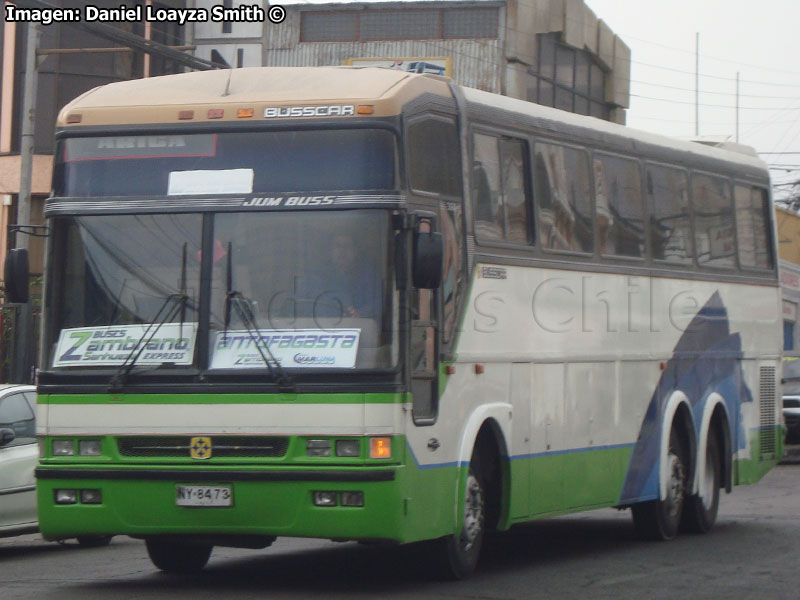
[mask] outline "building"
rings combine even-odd
[[[311,66],[353,64],[377,64],[449,75],[460,84],[624,124],[625,110],[629,105],[630,49],[582,0],[499,0],[293,4],[289,3],[285,21],[279,24],[232,24],[225,32],[219,23],[197,24],[195,35],[198,56],[205,58],[222,57],[233,66]],[[198,0],[198,6],[210,6],[217,0]]]
[[[784,350],[786,355],[800,357],[800,331],[798,327],[798,306],[800,306],[800,214],[780,207],[776,207],[776,227],[777,231],[780,277],[780,282],[782,290],[782,301],[784,341]]]

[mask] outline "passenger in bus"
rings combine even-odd
[[[338,233],[333,236],[330,243],[330,260],[325,262],[319,271],[298,282],[298,300],[301,304],[300,310],[308,316],[338,318],[377,318],[380,313],[380,282],[376,271],[371,262],[368,252],[359,248],[353,235],[346,233]]]

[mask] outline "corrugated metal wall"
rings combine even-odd
[[[319,66],[342,65],[350,58],[366,58],[423,57],[445,56],[452,58],[453,78],[460,84],[500,94],[505,66],[502,49],[502,39],[411,40],[368,42],[309,42],[299,43],[300,11],[288,5],[286,21],[280,25],[273,25],[266,30],[264,66]]]

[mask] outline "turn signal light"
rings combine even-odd
[[[377,459],[387,459],[391,458],[391,438],[387,437],[380,437],[376,438],[370,438],[370,458]]]

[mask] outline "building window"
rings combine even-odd
[[[610,115],[604,96],[605,82],[605,73],[601,67],[594,62],[594,58],[589,52],[575,49],[560,43],[558,34],[538,34],[538,64],[529,71],[535,82],[528,90],[528,100],[543,105],[608,120]]]
[[[495,8],[450,8],[444,9],[345,11],[305,11],[301,13],[300,42],[325,42],[434,39],[497,38],[499,29],[499,10]]]
[[[785,320],[783,323],[784,339],[784,351],[794,350],[794,322]]]

